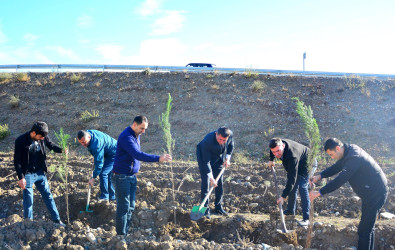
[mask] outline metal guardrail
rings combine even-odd
[[[72,70],[74,71],[83,70],[87,71],[92,70],[99,71],[97,70],[106,71],[142,71],[148,69],[154,72],[207,72],[230,73],[234,72],[237,73],[252,73],[263,74],[286,75],[320,76],[329,77],[335,77],[354,76],[356,75],[365,77],[388,78],[395,78],[395,75],[389,74],[380,74],[358,73],[333,72],[315,71],[278,70],[266,69],[226,68],[191,67],[169,66],[134,65],[110,65],[88,64],[19,64],[17,65],[0,65],[0,71],[13,70],[17,71],[22,70],[33,72],[40,70],[46,72],[57,72],[65,70]]]

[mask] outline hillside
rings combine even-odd
[[[370,78],[334,78],[237,74],[159,73],[101,73],[30,73],[27,81],[19,81],[14,77],[0,82],[0,104],[2,108],[0,116],[0,124],[8,124],[12,134],[0,143],[0,151],[12,151],[15,138],[20,134],[30,129],[32,123],[36,120],[43,120],[49,124],[51,135],[62,127],[74,137],[79,129],[99,129],[116,138],[125,127],[131,124],[133,117],[139,114],[146,115],[150,121],[148,131],[142,138],[142,148],[148,152],[159,153],[164,146],[161,129],[158,125],[158,116],[164,111],[168,92],[173,96],[173,107],[170,119],[173,135],[176,141],[175,158],[194,159],[195,146],[205,134],[223,125],[228,126],[234,131],[238,154],[256,160],[267,154],[267,142],[273,135],[308,143],[295,110],[295,103],[291,98],[295,96],[312,107],[320,129],[323,140],[328,137],[337,137],[343,141],[360,145],[373,155],[382,156],[393,156],[395,145],[394,135],[395,129],[395,80],[381,80]],[[95,110],[99,111],[99,117],[90,121],[82,121],[81,114],[85,111],[93,112]],[[10,102],[11,95],[20,99],[18,104],[13,106]]]

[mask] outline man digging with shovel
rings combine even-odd
[[[223,208],[222,204],[223,192],[223,167],[228,168],[230,165],[230,160],[232,152],[233,152],[234,144],[232,132],[229,128],[221,127],[216,131],[211,132],[204,137],[204,138],[197,146],[197,160],[201,176],[202,183],[201,184],[201,200],[204,202],[202,210],[204,210],[204,215],[210,220],[210,216],[209,201],[208,196],[210,195],[209,190],[210,184],[215,187],[215,213],[221,215],[227,216],[228,214]],[[197,213],[202,211],[191,211]]]
[[[93,188],[95,178],[99,175],[100,181],[100,189],[101,193],[98,200],[115,200],[115,191],[112,182],[112,171],[114,163],[115,156],[117,144],[117,140],[102,132],[97,130],[80,130],[77,135],[78,142],[83,146],[87,148],[94,158],[94,163],[95,167],[91,177],[88,183]]]

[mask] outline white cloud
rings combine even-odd
[[[85,15],[83,16],[81,16],[76,19],[77,23],[77,26],[84,28],[88,28],[92,27],[93,23],[93,18],[91,16]]]
[[[24,35],[24,40],[27,42],[32,42],[39,38],[39,36],[29,33],[28,33]]]
[[[151,34],[158,35],[163,35],[172,33],[177,32],[181,30],[184,24],[185,18],[182,14],[183,11],[166,11],[166,15],[163,17],[158,19],[152,24],[153,30]]]
[[[140,7],[136,9],[136,12],[141,15],[143,16],[147,16],[155,14],[159,11],[160,4],[164,1],[160,0],[147,0],[143,2]]]
[[[123,50],[123,47],[118,45],[112,45],[106,44],[108,45],[99,45],[95,50],[99,52],[104,58],[104,59],[108,60],[108,63],[117,63],[121,63],[122,59],[121,51]],[[107,63],[103,63],[106,64],[108,64]]]
[[[69,58],[74,60],[79,59],[78,55],[73,51],[69,49],[64,48],[60,46],[49,46],[45,47],[49,50],[50,50],[54,51],[60,55],[60,56]]]
[[[186,62],[185,55],[188,48],[186,45],[174,38],[169,38],[165,39],[152,39],[141,42],[140,46],[140,50],[138,55],[125,55],[123,46],[113,45],[99,45],[96,49],[103,58],[105,60],[100,60],[95,63],[102,64],[115,64],[138,65],[182,65]]]

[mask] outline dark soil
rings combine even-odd
[[[271,172],[262,166],[268,156],[268,140],[275,135],[304,143],[308,142],[295,109],[295,102],[290,98],[296,96],[312,108],[323,139],[334,136],[346,142],[360,145],[378,161],[389,179],[390,191],[384,210],[395,214],[394,182],[395,178],[394,134],[395,80],[329,78],[261,75],[253,78],[246,75],[167,73],[146,75],[139,73],[105,73],[82,73],[79,82],[71,82],[71,73],[52,74],[44,73],[29,74],[31,80],[20,83],[13,79],[0,82],[0,124],[8,124],[12,134],[0,142],[0,229],[0,245],[14,249],[66,249],[172,249],[232,249],[263,248],[262,243],[283,249],[303,248],[306,240],[306,230],[297,226],[295,219],[301,219],[301,210],[295,216],[287,217],[287,229],[294,230],[287,234],[282,234],[278,210],[275,204],[275,192]],[[90,207],[94,213],[79,212],[85,209],[88,177],[92,169],[93,158],[73,139],[71,144],[69,193],[70,223],[66,228],[58,227],[49,220],[49,215],[39,193],[35,192],[34,207],[35,221],[23,221],[21,190],[18,186],[12,159],[13,143],[17,136],[29,130],[34,120],[44,120],[49,124],[51,138],[55,140],[53,133],[62,127],[74,137],[79,129],[99,129],[117,138],[120,132],[131,123],[135,115],[142,114],[148,116],[150,123],[148,130],[142,137],[142,148],[145,152],[160,154],[165,146],[157,118],[165,109],[167,93],[171,93],[174,103],[170,119],[173,135],[176,141],[173,166],[175,174],[176,198],[176,226],[174,222],[169,164],[143,164],[138,177],[137,203],[130,235],[124,238],[117,237],[115,231],[115,203],[99,202],[96,198],[99,188],[95,186]],[[199,203],[200,177],[195,160],[195,147],[205,134],[222,125],[229,126],[234,132],[236,147],[231,168],[226,171],[224,206],[230,213],[229,217],[214,216],[210,221],[204,218],[196,222],[189,219],[191,208]],[[346,185],[323,199],[319,198],[314,203],[316,212],[312,247],[318,249],[345,249],[356,245],[356,231],[360,216],[360,201],[354,198],[350,187]],[[376,248],[388,249],[395,245],[394,232],[395,220],[379,219],[376,228]],[[52,191],[63,221],[67,221],[64,191],[61,179],[54,173],[48,173]],[[90,121],[80,119],[82,112],[99,110],[99,117]],[[49,165],[60,166],[60,160],[56,154],[49,154]],[[277,174],[281,185],[285,184],[285,171],[280,167]],[[10,103],[10,95],[16,95],[21,100],[15,108]],[[258,80],[263,82],[265,87],[259,91],[250,87]],[[333,162],[327,158],[320,163],[319,172]]]

